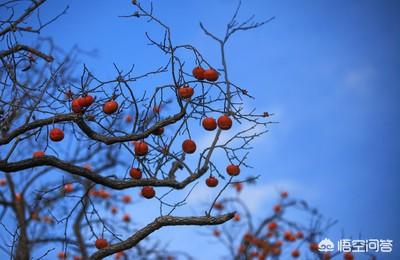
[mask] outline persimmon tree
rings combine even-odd
[[[238,260],[243,259],[319,259],[324,260],[337,259],[352,260],[356,258],[352,252],[325,252],[319,250],[319,242],[326,238],[328,230],[337,223],[337,220],[327,218],[321,214],[318,209],[311,206],[306,201],[299,199],[291,198],[286,190],[279,193],[279,198],[269,211],[266,212],[261,218],[254,216],[248,206],[246,201],[242,200],[240,194],[245,187],[244,183],[238,182],[233,182],[231,187],[236,190],[236,195],[225,196],[219,199],[214,205],[214,210],[221,213],[234,211],[235,213],[233,220],[218,227],[211,228],[209,232],[202,234],[204,235],[211,236],[226,248],[225,258]],[[368,252],[362,253],[372,260],[376,259],[375,254]]]
[[[235,217],[235,211],[214,215],[213,206],[225,189],[233,182],[244,182],[257,177],[246,176],[244,171],[248,166],[247,160],[253,140],[266,132],[270,113],[245,108],[244,103],[253,98],[249,91],[234,83],[234,76],[229,73],[226,46],[232,35],[262,26],[271,20],[255,22],[253,16],[243,22],[237,21],[240,4],[227,26],[225,34],[221,37],[212,33],[205,25],[199,24],[206,37],[211,37],[220,48],[220,64],[210,64],[197,48],[189,44],[174,44],[172,29],[155,16],[151,4],[147,7],[136,1],[132,1],[132,12],[128,15],[122,15],[121,19],[143,19],[162,30],[161,38],[148,32],[145,40],[159,50],[163,64],[154,64],[155,69],[142,73],[133,66],[126,71],[114,63],[115,77],[106,79],[94,73],[86,63],[80,72],[76,69],[87,53],[77,48],[65,53],[52,39],[37,38],[35,46],[24,43],[24,34],[34,35],[61,21],[66,10],[54,15],[49,21],[43,21],[40,10],[46,10],[46,0],[1,2],[0,7],[7,16],[0,22],[1,52],[1,92],[0,185],[1,225],[4,244],[0,249],[14,259],[31,259],[33,255],[43,258],[54,250],[59,250],[59,258],[73,256],[77,259],[101,259],[115,254],[118,258],[153,254],[158,257],[167,257],[169,253],[160,245],[156,246],[150,242],[142,243],[150,234],[165,226],[190,226],[219,225]],[[217,195],[206,208],[193,215],[176,215],[177,209],[184,207],[191,192],[198,185],[206,185],[211,189],[218,189]],[[159,204],[159,211],[146,226],[138,226],[131,222],[131,215],[125,208],[132,200]],[[210,144],[200,150],[198,140],[205,136],[211,139]],[[223,159],[214,160],[217,151],[222,151]],[[149,214],[139,210],[133,214]],[[221,139],[223,132],[228,138]]]

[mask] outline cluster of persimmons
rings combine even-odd
[[[290,252],[290,256],[293,258],[299,258],[302,254],[300,248],[303,244],[308,244],[308,250],[312,253],[318,255],[318,259],[329,260],[334,257],[328,252],[320,252],[318,243],[308,236],[309,231],[304,231],[304,232],[297,227],[292,229],[281,219],[287,205],[283,203],[288,196],[288,191],[283,191],[279,194],[283,202],[276,204],[272,207],[273,215],[260,223],[260,228],[256,228],[256,231],[251,232],[247,231],[243,235],[239,237],[240,242],[237,248],[237,255],[235,259],[255,259],[264,260],[270,257],[273,259],[278,258],[283,256],[283,248],[285,244],[288,246],[295,245],[296,240],[299,243]],[[229,202],[236,201],[235,198],[225,201],[219,201],[214,204],[214,209],[221,211],[226,207]],[[214,228],[212,231],[212,235],[217,238],[220,239],[223,234],[220,228]],[[242,190],[244,184],[240,182],[231,184],[232,186],[239,194]],[[354,255],[350,252],[346,252],[342,255],[344,260],[354,260]],[[239,213],[235,213],[233,220],[235,222],[239,222],[243,220]]]
[[[88,108],[96,101],[96,98],[89,93],[86,93],[77,97],[73,98],[73,93],[69,92],[66,96],[71,99],[71,109],[73,113],[83,115]],[[213,131],[218,128],[224,131],[231,129],[233,123],[229,115],[223,114],[216,119],[212,117],[205,117],[202,121],[203,128],[207,131]],[[219,77],[218,72],[214,69],[204,69],[199,66],[193,69],[192,74],[198,80],[207,80],[213,82],[217,81]],[[150,151],[149,146],[144,139],[139,141],[133,141],[134,151],[135,156],[140,157],[146,156]],[[105,115],[111,115],[119,111],[119,103],[113,98],[102,104],[102,110]],[[177,88],[177,94],[180,99],[185,100],[189,100],[194,94],[194,89],[187,85]],[[63,140],[65,136],[64,131],[60,128],[54,127],[49,132],[49,139],[53,142],[59,142]],[[196,150],[196,141],[189,139],[182,141],[182,151],[187,154],[193,154]],[[154,188],[150,186],[143,186],[140,193],[145,199],[151,199],[156,196],[156,192]],[[90,195],[107,200],[111,195],[104,189],[90,190]],[[135,180],[140,180],[143,176],[141,168],[131,167],[129,171],[129,176]],[[231,176],[236,176],[240,174],[240,169],[239,165],[229,164],[226,168],[226,173]],[[212,188],[218,186],[219,180],[211,174],[205,181],[206,185]],[[108,246],[108,241],[101,237],[95,241],[96,248],[101,249]],[[63,192],[70,193],[74,191],[73,184],[68,183],[63,186]],[[164,132],[164,128],[160,127],[151,133],[156,136],[161,136]],[[45,157],[44,151],[36,151],[32,154],[34,158]],[[125,203],[129,203],[131,199],[130,195],[126,195],[121,199]],[[130,216],[126,213],[121,220],[128,222],[130,221]],[[153,113],[160,113],[160,106],[154,106]],[[128,115],[124,118],[126,122],[132,122],[132,117]],[[117,213],[117,207],[111,207],[112,215]],[[62,259],[65,258],[65,254],[61,251],[58,258]],[[86,165],[85,168],[91,171],[91,167]],[[236,184],[238,190],[241,184]],[[119,260],[120,254],[116,256]]]

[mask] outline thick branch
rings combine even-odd
[[[48,62],[51,62],[55,59],[51,56],[47,55],[40,51],[29,46],[20,44],[16,44],[16,45],[7,50],[3,51],[0,52],[0,58],[3,58],[14,53],[18,52],[23,50],[33,54],[43,59]]]
[[[80,176],[102,185],[119,190],[126,189],[132,187],[150,186],[159,187],[169,187],[177,189],[184,189],[188,184],[201,177],[208,169],[207,167],[200,168],[196,173],[189,176],[181,182],[175,180],[167,179],[163,180],[155,179],[127,180],[121,180],[104,177],[95,172],[82,167],[77,166],[53,156],[43,156],[45,157],[27,159],[16,162],[12,162],[0,161],[0,171],[7,172],[17,172],[28,169],[41,166],[52,166],[75,175]]]
[[[166,118],[158,122],[150,128],[138,134],[130,134],[123,136],[107,136],[99,134],[92,130],[84,121],[81,117],[77,117],[75,121],[79,127],[88,137],[92,139],[109,145],[117,143],[132,141],[144,139],[157,129],[174,123],[180,120],[184,116],[186,111],[182,108],[180,112],[172,116]]]
[[[115,253],[126,250],[135,246],[142,240],[148,236],[155,231],[165,226],[186,226],[193,225],[197,226],[212,225],[218,225],[224,223],[229,220],[233,218],[235,213],[233,212],[215,217],[210,216],[194,217],[184,217],[164,216],[156,218],[153,222],[149,224],[145,227],[138,231],[132,236],[126,240],[115,244],[100,250],[95,253],[89,258],[93,260],[98,259],[102,259]]]
[[[8,144],[10,142],[16,137],[26,132],[43,126],[52,124],[60,122],[66,122],[70,121],[75,122],[78,126],[88,137],[92,139],[109,145],[117,143],[124,142],[133,141],[143,139],[150,135],[154,131],[160,127],[163,127],[174,123],[180,120],[184,116],[186,111],[183,107],[180,112],[172,116],[166,118],[158,122],[154,125],[145,131],[137,134],[130,134],[122,136],[108,136],[100,134],[96,132],[88,126],[81,116],[73,114],[62,114],[52,117],[44,119],[37,120],[31,123],[22,126],[12,131],[9,135],[4,138],[0,140],[0,145]]]

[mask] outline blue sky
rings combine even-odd
[[[287,189],[295,197],[304,198],[327,216],[338,219],[340,223],[331,230],[331,237],[338,237],[342,231],[354,237],[387,239],[395,240],[394,252],[391,256],[385,255],[379,259],[399,259],[400,253],[396,242],[400,240],[398,215],[400,211],[399,200],[400,140],[398,132],[400,119],[400,49],[400,1],[287,1],[243,0],[242,19],[254,13],[260,20],[276,15],[275,20],[260,29],[235,36],[228,46],[228,59],[232,80],[247,88],[257,99],[246,104],[275,114],[274,120],[281,122],[270,127],[270,132],[256,142],[251,160],[254,167],[248,174],[261,174],[259,185],[243,196],[258,196],[262,198],[253,207],[258,217],[266,213],[276,195],[271,190],[282,188]],[[61,47],[69,50],[75,43],[85,50],[98,49],[98,58],[85,58],[85,63],[104,78],[114,76],[113,61],[126,70],[134,62],[140,72],[156,67],[160,59],[157,51],[145,45],[144,31],[148,31],[157,36],[152,27],[135,19],[121,19],[118,15],[130,14],[134,10],[128,1],[95,1],[59,0],[48,4],[45,15],[59,11],[66,5],[70,5],[69,13],[44,31],[42,36],[52,36]],[[172,28],[175,43],[190,43],[198,47],[208,60],[220,66],[217,46],[201,32],[198,24],[201,20],[211,31],[221,35],[236,5],[235,0],[176,1],[154,1],[156,15]],[[200,259],[209,259],[218,247],[192,235],[198,232],[182,228],[171,241],[171,246],[175,248],[185,247],[200,255]],[[168,230],[159,232],[160,237],[168,237]],[[209,252],[199,249],[203,246],[209,246]],[[187,243],[187,236],[191,237],[191,244]]]

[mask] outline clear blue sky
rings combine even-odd
[[[400,2],[371,0],[289,1],[243,0],[242,18],[254,13],[260,19],[276,16],[275,20],[261,29],[236,36],[229,46],[228,57],[232,80],[246,87],[258,99],[248,105],[275,113],[275,119],[281,123],[271,127],[269,133],[256,143],[252,158],[254,169],[248,174],[261,174],[260,189],[275,187],[288,189],[294,197],[304,198],[317,207],[326,215],[339,220],[339,224],[332,229],[332,237],[338,236],[342,230],[354,237],[370,238],[395,239],[394,254],[378,259],[400,259],[399,249],[396,242],[400,240],[399,230],[400,140],[399,136],[400,118],[400,15]],[[77,1],[58,0],[47,5],[46,13],[61,11],[65,5],[71,5],[68,14],[46,29],[42,35],[54,37],[55,41],[67,50],[75,44],[86,50],[96,48],[99,52],[98,58],[84,60],[95,72],[105,77],[114,75],[113,62],[126,69],[134,62],[142,72],[158,64],[157,52],[145,45],[144,31],[152,29],[134,19],[120,19],[118,15],[130,14],[134,10],[128,1]],[[190,43],[198,47],[209,60],[220,66],[216,57],[217,49],[213,42],[203,35],[198,25],[201,20],[212,32],[221,33],[236,5],[236,0],[175,1],[154,1],[156,14],[173,29],[174,43]],[[171,243],[174,248],[187,248],[208,260],[218,247],[193,236],[193,230],[177,231]],[[269,192],[260,191],[267,198],[254,206],[260,217],[268,211],[272,200]],[[165,231],[160,231],[160,237],[168,235]],[[198,245],[210,247],[207,252]]]

